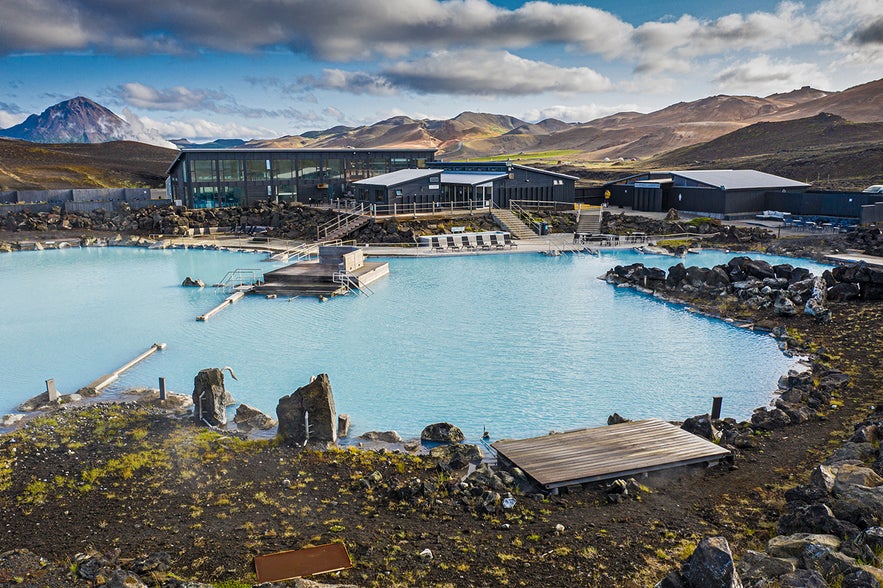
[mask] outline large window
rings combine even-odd
[[[191,176],[194,182],[216,182],[216,173],[217,169],[215,160],[195,160],[191,162],[192,168]]]
[[[248,181],[265,181],[269,180],[270,161],[261,159],[262,160],[246,160],[246,177]]]
[[[217,187],[196,187],[194,190],[194,199],[193,208],[214,208],[219,206]]]
[[[387,160],[382,158],[375,158],[371,160],[369,165],[371,177],[372,176],[388,173],[388,167]]]
[[[289,160],[272,160],[273,176],[278,181],[287,181],[295,179],[295,172],[296,168],[293,161]]]
[[[328,181],[332,181],[343,180],[344,178],[343,159],[325,159],[325,179]]]
[[[303,179],[312,180],[320,180],[321,178],[318,161],[314,159],[300,159],[298,167],[298,177]]]
[[[220,180],[223,182],[238,182],[243,180],[241,160],[236,159],[227,160],[223,159],[219,161],[220,173]]]

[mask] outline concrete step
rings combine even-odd
[[[600,228],[601,224],[599,216],[597,214],[590,213],[586,214],[581,214],[575,233],[586,234],[600,234]]]

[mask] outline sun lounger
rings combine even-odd
[[[460,237],[461,241],[461,245],[463,249],[471,250],[475,250],[476,246],[471,244],[471,243],[468,236],[463,235]]]
[[[446,248],[446,246],[442,244],[442,239],[439,237],[431,237],[431,245],[434,251],[444,251]]]
[[[448,249],[455,250],[457,251],[460,250],[460,246],[455,243],[455,240],[453,236],[446,236],[447,244]]]
[[[518,245],[511,240],[511,237],[509,233],[505,233],[503,236],[505,246],[506,244],[510,249],[513,248],[517,248]]]
[[[476,239],[477,243],[477,246],[484,250],[490,250],[491,246],[489,242],[485,240],[485,235],[477,235]]]
[[[505,244],[500,237],[496,234],[490,234],[491,243],[495,248],[500,249],[505,248]]]

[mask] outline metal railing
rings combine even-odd
[[[367,210],[366,206],[364,203],[348,212],[342,212],[335,218],[323,224],[317,226],[317,240],[326,239],[328,235],[346,227],[350,227],[360,223],[364,224]]]
[[[539,211],[543,210],[564,211],[574,211],[574,203],[572,202],[546,201],[536,200],[509,200],[509,208],[517,207],[524,210],[532,210]]]
[[[243,268],[238,268],[229,271],[218,283],[214,284],[214,287],[221,288],[227,293],[241,286],[254,285],[263,281],[263,271],[259,269]]]
[[[318,256],[320,246],[330,246],[357,245],[354,240],[345,241],[340,239],[333,239],[331,240],[320,241],[313,243],[302,243],[284,251],[273,253],[268,251],[267,261],[279,261],[283,262],[290,261],[292,257],[297,261],[302,261],[309,260]]]
[[[373,293],[366,285],[360,285],[358,277],[345,270],[340,270],[332,275],[332,279],[333,283],[340,285],[344,290],[348,292],[353,290],[367,296]]]

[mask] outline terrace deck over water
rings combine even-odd
[[[730,451],[657,418],[624,423],[518,440],[501,440],[492,444],[502,462],[508,462],[522,469],[525,473],[547,489],[628,476],[669,468],[693,464],[715,462],[729,455]]]

